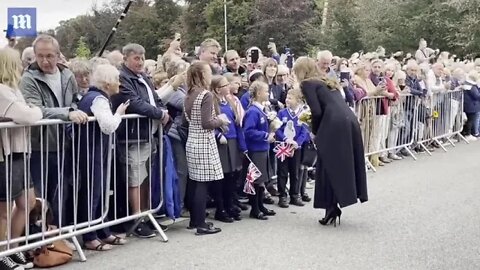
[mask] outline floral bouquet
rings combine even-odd
[[[270,132],[273,133],[277,131],[283,124],[283,122],[277,117],[277,113],[275,111],[271,111],[267,113],[267,117],[270,124]]]
[[[309,109],[308,107],[303,110],[302,111],[299,115],[299,122],[306,125],[311,129],[312,121],[312,116],[310,108]]]

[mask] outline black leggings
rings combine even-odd
[[[211,183],[211,190],[214,197],[217,212],[222,212],[226,210],[228,211],[233,208],[234,196],[235,191],[237,186],[237,182],[238,176],[241,172],[233,172],[224,174],[224,179],[219,181],[215,181]]]

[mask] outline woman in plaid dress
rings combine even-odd
[[[188,92],[185,101],[185,116],[189,124],[189,128],[188,137],[186,145],[186,153],[189,176],[195,183],[190,225],[189,228],[197,228],[197,235],[220,233],[220,228],[215,228],[212,223],[205,223],[206,202],[208,193],[208,182],[217,181],[223,179],[223,172],[214,134],[215,129],[228,125],[228,121],[221,117],[216,117],[214,109],[213,97],[212,93],[207,90],[210,87],[212,75],[211,70],[208,64],[200,61],[192,64],[187,72],[187,80]]]

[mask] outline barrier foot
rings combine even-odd
[[[451,137],[447,137],[446,139],[450,144],[451,145],[454,147],[456,147],[455,143],[451,140]]]
[[[366,161],[365,161],[367,169],[367,171],[369,167],[373,172],[377,172],[375,168],[372,163],[367,159],[369,158],[366,158]]]
[[[424,144],[425,143],[420,143],[419,145],[423,148],[428,155],[432,156],[431,150],[430,152],[428,149]]]
[[[138,218],[140,219],[137,219],[132,227],[127,231],[126,236],[129,237],[133,234],[133,232],[141,222],[142,222],[143,218]]]
[[[434,139],[434,143],[435,141],[441,149],[442,148],[445,152],[449,152],[448,151],[438,139]]]
[[[83,250],[79,242],[78,241],[77,236],[76,238],[75,236],[71,238],[71,240],[75,247],[76,251],[78,254],[81,262],[86,262],[87,260]],[[74,231],[69,231],[72,232]]]
[[[460,139],[461,139],[468,144],[470,144],[470,143],[462,134],[458,133],[457,135],[458,135]]]
[[[408,147],[406,147],[404,148],[411,157],[412,157],[416,162],[417,158],[413,153]]]
[[[158,223],[151,213],[150,212],[147,216],[150,220],[150,221],[153,225],[155,228],[159,233],[163,241],[164,242],[168,242],[168,238],[164,231],[163,231]]]

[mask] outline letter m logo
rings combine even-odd
[[[31,37],[37,35],[36,8],[8,8],[8,29],[10,33],[9,34],[7,30],[7,36],[14,37]]]

